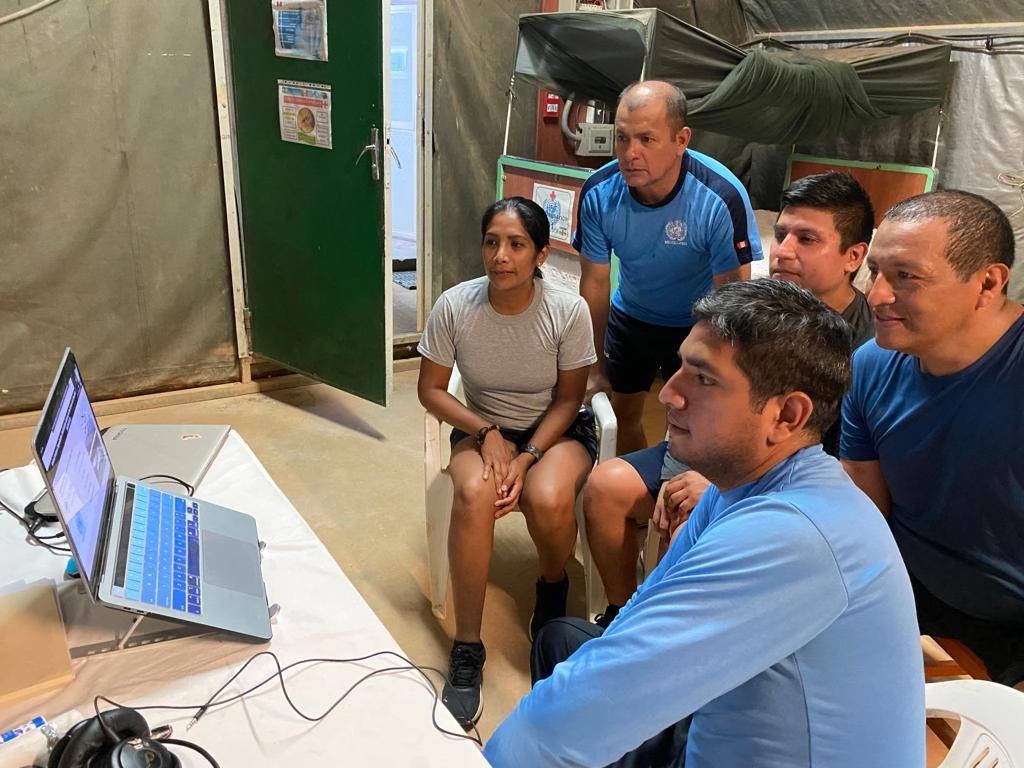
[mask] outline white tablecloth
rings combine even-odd
[[[254,515],[265,543],[263,570],[270,601],[282,606],[274,625],[274,637],[268,646],[253,645],[216,635],[176,640],[75,660],[76,680],[58,693],[0,711],[0,731],[41,714],[50,719],[72,708],[91,713],[93,696],[100,693],[126,704],[201,704],[253,654],[267,646],[286,664],[308,657],[355,657],[382,650],[401,650],[240,436],[232,432],[197,492],[197,496]],[[159,710],[144,713],[151,726],[171,722],[176,737],[194,740],[209,750],[223,766],[351,766],[360,768],[401,766],[486,767],[475,744],[439,733],[431,725],[432,694],[415,671],[376,677],[358,687],[321,723],[308,723],[290,709],[277,682],[238,703],[209,711],[189,732],[184,729],[193,712]],[[292,698],[307,714],[319,714],[368,670],[396,664],[395,658],[385,657],[357,665],[315,665],[287,675]],[[60,576],[66,561],[25,543],[23,529],[5,513],[0,520],[0,587],[14,581]],[[271,659],[260,659],[224,692],[240,692],[273,672]],[[186,767],[207,765],[199,755],[174,747]],[[446,730],[461,730],[440,703],[436,719]],[[0,497],[4,496],[5,477],[0,473]]]

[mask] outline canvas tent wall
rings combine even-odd
[[[94,399],[238,380],[239,373],[230,282],[209,35],[204,2],[168,3],[158,0],[67,0],[0,26],[0,87],[4,99],[0,126],[0,414],[29,410],[41,405],[65,345],[71,345],[78,354]],[[0,17],[31,4],[0,0]]]
[[[745,51],[657,9],[617,12],[538,14],[520,16],[515,76],[574,100],[592,99],[613,105],[624,86],[639,79],[658,79],[676,83],[688,97],[688,122],[694,127],[762,143],[788,143],[832,136],[845,130],[941,105],[950,76],[950,46],[946,44],[917,44],[886,47],[807,51],[767,48]]]

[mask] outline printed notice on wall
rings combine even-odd
[[[283,80],[278,80],[279,94],[279,112],[281,140],[329,149],[332,149],[331,124],[331,90],[329,85]]]
[[[328,61],[326,0],[271,0],[273,19],[275,50],[276,56],[323,61]]]
[[[571,233],[574,191],[537,183],[534,183],[532,200],[542,207],[547,216],[550,226],[550,238],[560,242],[571,243]]]

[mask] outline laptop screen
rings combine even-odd
[[[35,438],[35,449],[67,531],[79,568],[90,589],[104,520],[103,515],[108,496],[113,486],[113,469],[73,354],[68,349],[49,396]]]

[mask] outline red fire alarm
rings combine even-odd
[[[556,93],[545,92],[543,114],[544,119],[558,119],[561,107],[562,100]]]

